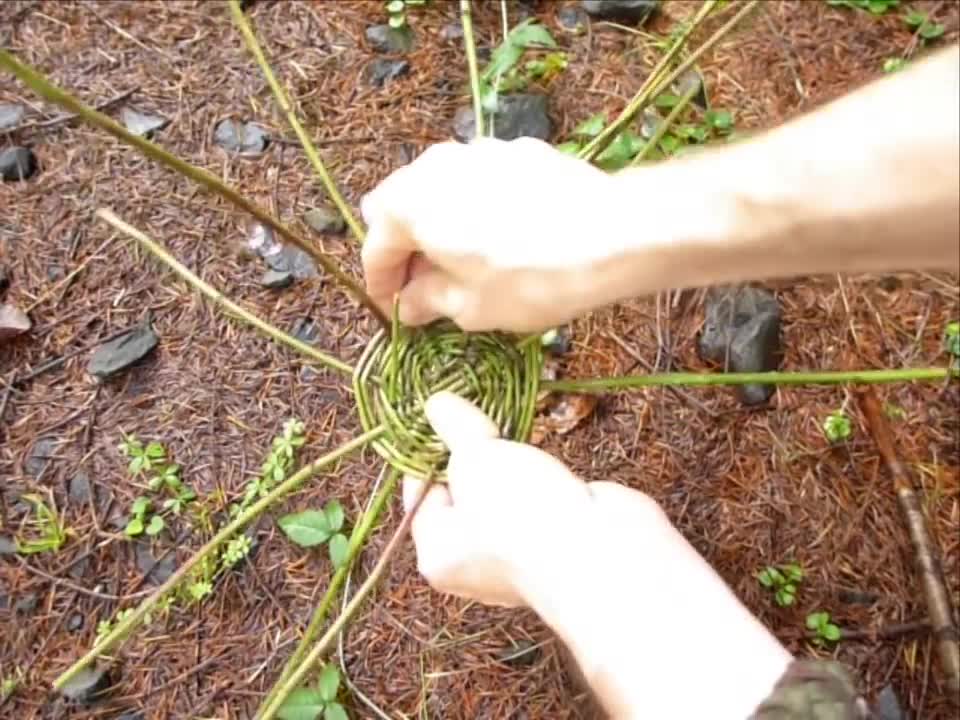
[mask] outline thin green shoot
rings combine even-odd
[[[826,611],[819,611],[808,614],[805,622],[807,629],[814,633],[812,640],[814,644],[820,646],[830,643],[836,643],[841,639],[842,633],[839,627],[831,621],[830,613]]]

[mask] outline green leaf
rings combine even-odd
[[[925,22],[920,28],[919,33],[921,37],[927,40],[932,40],[938,38],[944,34],[945,28],[943,24]]]
[[[705,114],[705,119],[710,126],[719,131],[726,131],[732,129],[734,123],[732,114],[726,110],[720,109],[718,110],[708,110]]]
[[[799,583],[803,578],[804,576],[802,568],[796,564],[788,564],[782,568],[788,580],[795,583]]]
[[[148,481],[148,486],[151,491],[156,491],[160,489],[164,482],[164,477],[159,475],[155,475]]]
[[[342,528],[344,521],[344,511],[342,506],[338,500],[330,500],[324,508],[324,513],[330,530],[335,532]]]
[[[152,442],[147,445],[145,453],[148,458],[155,459],[161,459],[165,457],[165,449],[159,442]]]
[[[318,680],[318,688],[321,698],[326,702],[333,702],[336,698],[340,682],[340,676],[336,665],[328,664],[323,667]]]
[[[349,720],[349,717],[341,704],[337,703],[330,703],[325,707],[324,714],[324,720]]]
[[[631,131],[627,130],[617,135],[613,140],[596,159],[596,164],[605,170],[610,171],[621,169],[627,165],[645,144],[644,140]]]
[[[928,15],[925,13],[914,10],[907,13],[904,17],[904,22],[909,26],[914,27],[918,27],[927,21]]]
[[[822,629],[821,633],[824,638],[832,642],[836,642],[840,640],[841,636],[840,628],[832,623],[827,623]]]
[[[404,0],[391,0],[387,3],[386,8],[387,12],[394,14],[398,13],[403,12],[405,8],[405,4]]]
[[[667,109],[672,108],[677,105],[680,99],[677,95],[670,93],[663,93],[654,100],[655,107]]]
[[[882,68],[883,72],[889,74],[902,70],[907,64],[904,58],[892,57],[884,60]]]
[[[807,615],[805,623],[808,630],[817,630],[824,620],[825,613],[815,612]]]
[[[760,572],[757,576],[758,582],[763,586],[769,588],[773,586],[773,579],[769,568]]]
[[[660,146],[663,152],[667,155],[669,155],[677,151],[682,145],[681,141],[675,136],[671,134],[665,134],[660,141]]]
[[[945,348],[950,355],[960,358],[960,321],[955,321],[947,324],[944,331],[944,342]]]
[[[131,511],[134,516],[142,518],[151,505],[151,501],[148,497],[140,496],[136,498],[131,507]]]
[[[306,688],[298,688],[291,693],[278,711],[277,716],[282,720],[315,720],[320,717],[325,704],[320,694],[317,690]]]
[[[125,528],[125,534],[132,537],[142,534],[144,530],[144,523],[142,518],[138,517],[133,517],[128,523]]]
[[[393,29],[398,30],[404,27],[406,23],[406,19],[404,14],[392,14],[388,19],[388,25]]]
[[[842,410],[837,410],[829,415],[825,420],[822,427],[825,435],[830,442],[835,443],[849,439],[852,434],[852,428],[851,421]]]
[[[165,526],[164,518],[158,515],[153,515],[145,530],[146,534],[150,536],[154,536],[160,533]]]
[[[537,23],[531,18],[517,25],[508,35],[508,42],[513,43],[524,48],[539,46],[553,48],[557,47],[556,43],[548,29],[544,26]]]
[[[279,519],[278,523],[290,540],[303,547],[311,547],[321,544],[327,540],[331,534],[328,521],[324,513],[314,510],[307,510],[299,513],[289,514]]]
[[[128,465],[128,474],[133,475],[137,475],[145,465],[147,461],[146,457],[142,455],[137,455],[132,459]]]
[[[336,533],[330,540],[328,547],[331,560],[335,568],[339,569],[346,561],[349,550],[349,542],[346,536],[341,533]]]
[[[604,128],[606,123],[606,118],[604,113],[598,113],[583,121],[574,128],[571,135],[575,137],[580,137],[593,138],[600,134]]]
[[[574,141],[568,141],[556,146],[557,150],[566,154],[572,155],[576,156],[582,148],[581,143]]]

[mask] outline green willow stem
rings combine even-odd
[[[54,85],[35,69],[22,63],[6,50],[0,49],[0,67],[11,72],[33,91],[45,99],[76,114],[86,122],[105,131],[122,142],[134,147],[153,160],[185,176],[253,216],[262,223],[270,227],[285,239],[305,252],[338,282],[379,321],[384,328],[388,326],[386,316],[357,282],[339,269],[336,263],[303,238],[271,216],[268,212],[245,198],[210,172],[192,165],[170,153],[152,142],[132,133],[109,117],[88,106],[61,88]]]
[[[689,103],[699,90],[699,85],[693,85],[685,94],[681,96],[676,104],[659,125],[649,140],[631,162],[629,166],[637,166],[642,162],[650,151],[656,147],[676,119]]]
[[[239,0],[229,0],[230,9],[233,20],[242,34],[248,49],[254,57],[287,121],[297,136],[303,149],[315,171],[320,178],[327,193],[350,228],[358,243],[364,243],[365,232],[339,191],[335,182],[328,172],[314,145],[300,123],[289,99],[272,70],[249,22],[240,5]]]
[[[111,210],[101,208],[96,212],[97,216],[138,242],[186,282],[212,301],[273,340],[307,356],[328,367],[349,375],[354,371],[351,366],[332,356],[328,355],[272,326],[234,302],[200,278],[177,260],[164,248],[141,231],[118,218]]]
[[[386,479],[367,511],[354,528],[350,536],[346,560],[336,571],[323,597],[315,610],[310,622],[293,654],[288,660],[274,686],[261,703],[259,712],[266,708],[275,700],[278,690],[301,664],[310,646],[314,643],[332,605],[348,577],[354,562],[387,502],[395,490],[400,472],[390,468]]]
[[[717,374],[685,373],[668,373],[600,378],[542,381],[539,386],[544,390],[588,393],[656,386],[706,386],[760,384],[787,385],[826,385],[850,383],[871,384],[918,381],[936,381],[959,376],[958,372],[943,368],[917,368],[913,369],[790,372],[721,373]]]
[[[337,460],[375,440],[384,432],[384,428],[378,427],[360,435],[302,468],[236,517],[173,573],[171,577],[140,603],[138,607],[88,652],[57,678],[53,684],[54,690],[61,690],[80,672],[104,653],[112,649],[132,631],[156,605],[162,597],[172,590],[186,577],[189,572],[231,538],[246,525],[283,497],[300,486],[318,472]]]
[[[428,491],[433,483],[427,480],[423,485],[410,511],[404,515],[403,519],[384,549],[373,569],[355,595],[313,648],[296,669],[278,688],[272,701],[264,707],[262,711],[254,717],[258,720],[272,720],[288,696],[298,687],[302,685],[307,675],[333,643],[341,631],[350,621],[379,581],[388,566],[393,555],[408,532],[413,519]]]
[[[475,118],[475,136],[479,138],[484,136],[484,121],[481,100],[480,83],[476,49],[473,30],[471,0],[460,0],[461,21],[464,37],[464,41],[468,64],[472,99]]]
[[[719,0],[706,0],[697,13],[654,68],[633,99],[615,120],[577,153],[582,158],[592,162],[606,147],[633,119],[654,96],[670,83],[659,83],[661,78],[666,72],[669,65],[681,50],[688,38],[715,8]]]

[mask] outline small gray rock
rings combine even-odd
[[[319,233],[324,234],[330,233],[335,234],[343,233],[346,228],[346,223],[339,211],[334,208],[323,206],[309,209],[304,215],[304,221],[310,228]]]
[[[569,329],[564,326],[553,329],[544,334],[541,341],[543,347],[546,351],[556,355],[563,355],[570,351],[571,343],[571,339]]]
[[[245,155],[256,155],[264,152],[269,144],[269,137],[263,129],[252,123],[244,123],[228,118],[217,124],[215,131],[214,140],[217,145],[228,151]]]
[[[582,8],[574,6],[563,6],[557,13],[557,20],[560,26],[565,30],[578,33],[583,31],[588,19]]]
[[[14,612],[17,614],[29,614],[35,610],[39,602],[39,597],[37,593],[30,592],[32,593],[26,593],[17,600],[14,606]]]
[[[82,614],[78,613],[74,613],[67,621],[67,628],[69,632],[76,632],[83,628],[84,622],[84,618]]]
[[[294,277],[292,273],[283,271],[268,270],[263,275],[260,282],[262,286],[271,289],[281,289],[289,286],[294,282]]]
[[[0,555],[11,555],[17,553],[17,544],[13,539],[7,536],[0,536]]]
[[[65,277],[66,273],[62,265],[55,263],[51,263],[46,268],[46,275],[48,280],[55,282]]]
[[[365,35],[367,40],[375,51],[386,53],[406,53],[414,48],[414,34],[409,25],[396,29],[386,24],[381,24],[366,28]]]
[[[312,258],[306,253],[295,246],[287,246],[277,241],[271,228],[258,224],[253,226],[247,247],[262,258],[271,270],[280,273],[291,273],[296,280],[310,279],[318,275],[316,266]]]
[[[500,96],[497,110],[492,119],[494,135],[497,139],[512,140],[521,137],[532,137],[547,141],[552,134],[553,128],[548,111],[548,101],[545,95],[533,93],[522,93]],[[468,142],[474,138],[476,125],[473,109],[470,105],[457,110],[454,120],[454,135],[462,142]],[[487,117],[487,123],[492,121]]]
[[[51,437],[45,437],[37,440],[33,445],[25,463],[24,468],[27,473],[35,478],[39,477],[55,454],[57,443],[56,439]]]
[[[161,585],[176,571],[177,565],[173,552],[169,552],[158,562],[151,550],[150,544],[144,541],[138,541],[136,545],[136,563],[139,571],[145,575],[148,582],[154,585]]]
[[[25,313],[15,306],[6,304],[0,305],[0,342],[16,337],[30,330],[32,326],[30,319]]]
[[[99,667],[97,668],[85,668],[81,671],[61,689],[61,693],[68,699],[84,704],[89,704],[97,700],[110,685],[107,668]]]
[[[681,75],[673,85],[672,88],[677,96],[682,96],[691,91],[695,93],[692,98],[691,102],[702,110],[709,110],[709,105],[704,80],[701,74],[694,69],[690,69]]]
[[[121,336],[99,346],[94,353],[87,366],[87,372],[99,378],[104,378],[119,372],[133,365],[148,355],[158,345],[159,339],[148,321]]]
[[[880,691],[873,709],[876,720],[907,720],[907,717],[902,709],[900,702],[896,693],[892,686],[888,684]]]
[[[733,372],[761,372],[777,370],[781,352],[780,339],[781,312],[775,296],[767,291],[749,287],[739,288],[713,288],[707,295],[704,327],[698,342],[698,349],[703,360],[724,364],[729,359],[729,370]],[[773,385],[746,385],[736,387],[741,401],[748,406],[765,403],[776,389]]]
[[[534,665],[542,656],[541,648],[534,643],[528,640],[520,640],[504,649],[498,653],[497,657],[499,661],[512,667],[526,667]]]
[[[655,108],[647,107],[643,112],[640,130],[641,135],[644,139],[649,140],[653,137],[663,122],[663,118]]]
[[[408,74],[410,69],[410,64],[405,60],[396,60],[384,58],[378,58],[369,64],[365,71],[366,77],[368,82],[375,87],[382,87],[389,82],[403,76]]]
[[[311,318],[300,318],[295,323],[292,329],[291,334],[300,341],[307,344],[313,344],[319,337],[319,327]]]
[[[641,23],[647,20],[659,6],[659,0],[581,0],[581,4],[584,10],[592,16],[604,20],[608,20],[626,23]]]
[[[0,103],[0,130],[7,130],[15,127],[19,125],[25,113],[25,107],[18,104]]]
[[[154,133],[165,128],[170,121],[166,118],[159,116],[142,113],[126,106],[121,112],[121,118],[125,126],[132,133],[147,138],[151,137]]]
[[[92,496],[91,484],[87,473],[81,470],[76,473],[69,482],[68,493],[68,497],[71,503],[75,503],[79,505],[85,504],[89,502]]]
[[[462,24],[458,22],[454,22],[443,26],[440,31],[441,39],[449,41],[462,39],[464,34]]]
[[[26,180],[33,176],[37,169],[37,162],[34,153],[28,148],[18,146],[8,148],[0,152],[0,175],[4,181],[10,182]]]

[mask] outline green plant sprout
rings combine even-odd
[[[165,527],[165,522],[162,516],[153,513],[147,520],[152,503],[149,497],[140,496],[134,500],[131,509],[131,516],[124,530],[125,534],[130,537],[136,537],[145,533],[150,536],[154,536],[160,533]]]
[[[327,503],[322,511],[310,510],[289,514],[281,518],[278,523],[288,538],[299,546],[309,548],[327,543],[329,555],[334,568],[339,568],[345,563],[349,543],[347,537],[340,531],[344,523],[345,515],[340,501],[332,500]]]
[[[899,0],[826,0],[828,5],[833,6],[847,7],[853,9],[866,11],[876,15],[881,15],[899,6]]]
[[[891,74],[903,70],[908,64],[904,58],[900,57],[891,57],[885,59],[882,66],[882,71],[886,74]]]
[[[834,444],[843,442],[849,439],[852,435],[852,424],[850,419],[842,408],[829,414],[823,422],[822,427],[824,434],[829,442]]]
[[[932,22],[927,13],[914,10],[910,10],[904,17],[904,21],[907,25],[915,30],[923,40],[928,41],[936,39],[942,36],[946,30],[943,24]]]
[[[776,604],[781,607],[788,607],[794,604],[798,585],[802,582],[804,575],[801,567],[797,564],[785,564],[787,565],[768,566],[757,574],[758,582],[764,587],[773,591]]]
[[[384,4],[388,17],[388,23],[390,27],[396,30],[402,30],[408,26],[407,19],[407,12],[409,8],[425,5],[427,0],[387,0]]]
[[[538,335],[522,338],[492,333],[465,334],[445,322],[418,329],[392,324],[355,279],[344,272],[334,260],[212,174],[190,164],[84,104],[0,48],[0,64],[41,97],[77,115],[78,119],[102,130],[249,214],[313,258],[380,326],[355,367],[289,336],[234,302],[183,265],[161,245],[105,208],[97,209],[95,216],[138,243],[190,287],[221,308],[230,319],[246,323],[267,337],[350,379],[363,433],[297,468],[294,457],[302,443],[302,428],[276,443],[258,478],[251,482],[230,518],[199,550],[183,561],[172,575],[104,634],[52,684],[61,691],[77,674],[120,644],[176,592],[201,600],[211,592],[216,576],[250,549],[243,541],[233,543],[251,523],[312,478],[357,451],[370,447],[385,461],[386,480],[350,532],[345,551],[301,639],[257,713],[258,720],[271,720],[295,693],[314,689],[304,684],[378,582],[409,525],[412,512],[404,516],[372,571],[338,616],[328,624],[326,616],[383,508],[396,489],[401,472],[415,474],[430,482],[444,482],[446,450],[422,415],[422,398],[444,388],[475,402],[497,422],[504,436],[521,442],[529,438],[538,394],[543,390],[594,392],[667,385],[824,384],[941,380],[951,376],[947,368],[718,374],[678,373],[541,381],[543,357]],[[584,145],[576,156],[594,163],[646,105],[669,88],[759,4],[759,0],[740,2],[738,11],[697,48],[673,66],[689,36],[718,5],[717,0],[706,0],[622,112]],[[365,235],[299,123],[296,110],[273,73],[237,0],[228,0],[231,15],[310,162],[359,244]],[[470,1],[460,3],[477,134],[483,134],[484,97],[473,38]],[[518,66],[514,47],[496,58],[508,70]],[[534,46],[548,53],[556,50],[532,37],[512,45]],[[323,511],[328,537],[340,534]],[[504,69],[487,79],[496,80],[494,92],[506,73]],[[726,120],[720,115],[711,130],[722,130]],[[323,713],[333,700],[324,700]]]
[[[819,611],[808,614],[805,622],[807,629],[815,633],[812,640],[816,645],[821,646],[829,642],[833,643],[837,642],[841,639],[842,635],[840,628],[831,622],[831,617],[828,611]]]
[[[518,64],[528,49],[556,49],[557,43],[547,28],[530,18],[516,25],[493,51],[489,63],[480,75],[480,101],[483,111],[492,114],[496,112],[500,94],[525,88],[530,80],[537,79],[548,80],[565,68],[567,63],[565,54],[558,52],[552,52],[541,58],[528,61],[521,70]]]
[[[157,442],[150,442],[145,447],[136,436],[124,434],[123,439],[117,447],[124,456],[129,457],[128,474],[134,477],[142,473],[149,473],[153,468],[154,464],[159,464],[164,462],[166,458],[166,452],[163,446]]]
[[[305,427],[303,422],[294,418],[285,422],[281,434],[273,439],[270,452],[261,466],[260,474],[251,479],[246,485],[243,497],[239,503],[232,504],[229,511],[232,518],[241,513],[256,501],[268,495],[275,486],[285,480],[296,459],[296,453],[305,443]]]
[[[951,356],[953,367],[960,369],[960,321],[954,321],[947,324],[944,331],[944,347],[949,356]]]
[[[50,507],[38,494],[25,494],[20,498],[33,506],[35,519],[27,523],[36,529],[37,533],[35,537],[25,539],[17,538],[16,543],[17,553],[25,555],[52,552],[56,553],[65,544],[72,532],[59,516],[52,493],[50,493]]]
[[[276,716],[282,720],[316,720],[322,717],[323,720],[348,720],[349,716],[343,706],[337,702],[337,696],[340,684],[340,676],[337,667],[332,664],[328,664],[320,671],[315,687],[302,687],[293,691],[278,711]]]
[[[12,671],[8,674],[3,672],[0,676],[0,701],[4,701],[15,693],[23,679],[24,675],[23,669],[19,665],[14,667]]]

